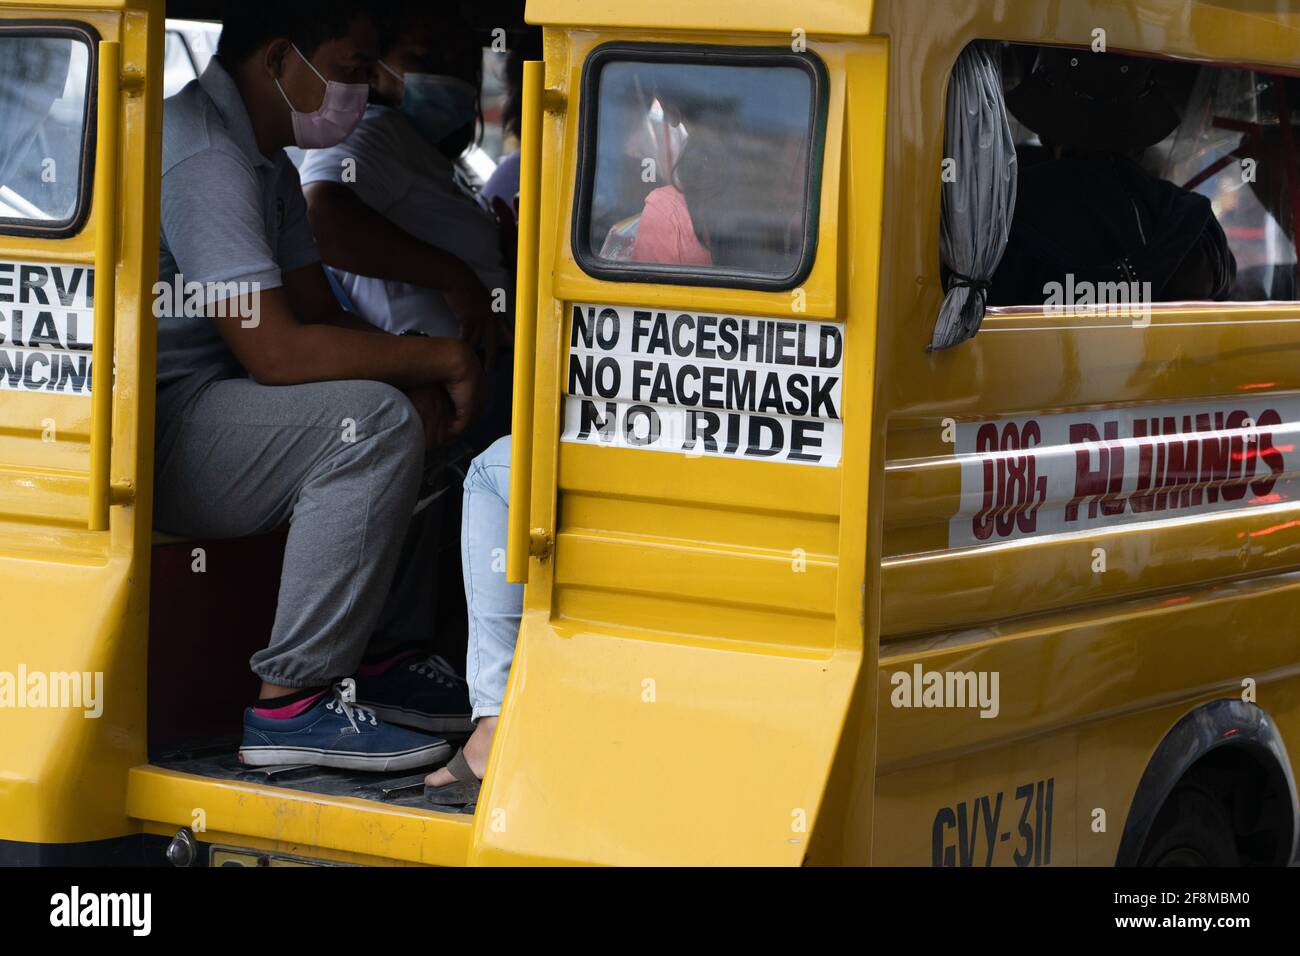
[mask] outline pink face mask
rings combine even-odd
[[[296,146],[305,149],[317,149],[333,147],[347,139],[362,119],[366,108],[370,88],[368,84],[348,84],[326,80],[294,44],[292,48],[326,86],[325,94],[319,109],[311,113],[298,112],[289,100],[277,78],[275,82],[291,111]]]

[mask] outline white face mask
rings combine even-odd
[[[291,111],[296,146],[305,149],[327,148],[340,144],[350,136],[363,117],[369,96],[369,84],[348,84],[326,80],[294,44],[293,49],[327,88],[319,110],[309,113],[299,112],[292,105],[277,78],[275,82]]]

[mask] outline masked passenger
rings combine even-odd
[[[523,606],[523,585],[507,583],[501,558],[507,543],[511,447],[510,436],[498,440],[472,462],[465,480],[461,535],[462,570],[465,584],[468,619],[467,678],[473,733],[447,765],[426,777],[425,795],[434,805],[461,806],[476,802],[503,702],[519,630]]]
[[[741,76],[715,77],[708,86],[687,79],[677,84],[661,79],[656,88],[657,108],[651,113],[651,127],[656,127],[657,169],[667,169],[666,183],[647,194],[628,257],[633,262],[773,273],[793,271],[802,241],[804,164],[804,138],[780,127],[755,128],[755,116],[743,112],[742,105],[753,101],[753,90]],[[630,232],[634,224],[627,222],[615,226]]]
[[[679,91],[662,85],[657,89],[652,124],[658,127],[656,163],[668,172],[666,184],[652,190],[646,197],[632,246],[631,261],[648,263],[706,267],[726,264],[728,256],[721,246],[734,238],[725,217],[734,215],[739,185],[726,138],[720,129],[721,118],[707,109],[707,101],[692,91]]]
[[[458,175],[457,160],[474,141],[479,117],[479,87],[482,53],[470,28],[455,16],[429,5],[407,1],[385,4],[380,15],[381,53],[371,84],[370,103],[354,133],[333,148],[308,151],[300,171],[312,223],[325,262],[331,266],[357,313],[373,324],[392,333],[463,337],[487,358],[508,338],[513,282],[503,262],[498,224]],[[497,431],[488,440],[508,429],[508,410]]]
[[[1144,150],[1168,136],[1178,126],[1179,116],[1152,77],[1152,61],[1112,54],[1043,48],[1031,76],[1006,95],[1007,106],[1024,125],[1040,135],[1047,157],[1038,162],[1020,164],[1016,206],[1007,250],[993,278],[988,298],[991,305],[1022,305],[1044,303],[1051,283],[1124,283],[1152,301],[1221,300],[1230,296],[1237,265],[1208,199],[1150,174],[1137,163]]]
[[[467,428],[479,403],[482,371],[471,349],[455,338],[405,338],[386,334],[341,309],[325,278],[288,147],[329,148],[345,140],[362,117],[378,46],[376,26],[362,0],[231,0],[218,51],[203,75],[165,103],[162,152],[160,285],[194,284],[207,290],[203,315],[159,301],[155,515],[158,529],[194,538],[237,538],[289,527],[270,644],[252,657],[251,668],[261,681],[260,697],[245,711],[240,759],[247,765],[297,763],[382,772],[433,764],[450,749],[444,740],[408,728],[455,730],[464,720],[465,695],[434,659],[394,662],[424,569],[402,558],[426,452]],[[367,699],[395,719],[385,720],[356,700]]]

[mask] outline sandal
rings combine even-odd
[[[477,803],[482,780],[470,768],[461,747],[446,765],[446,769],[456,778],[455,782],[436,787],[425,784],[424,796],[431,803],[438,806],[463,806]]]

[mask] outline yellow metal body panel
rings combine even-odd
[[[795,30],[826,35],[862,35],[868,33],[872,17],[873,0],[816,0],[799,4],[797,11],[783,0],[759,0],[755,2],[698,3],[691,0],[670,0],[645,8],[615,0],[530,0],[527,9],[528,22],[550,26],[584,27],[606,31],[639,30],[709,31],[715,34],[712,42],[726,42],[724,35],[734,36],[738,33],[764,33],[783,41]]]
[[[1294,628],[1300,548],[1294,503],[973,548],[949,548],[949,521],[959,507],[960,470],[943,423],[1224,398],[1284,395],[1300,387],[1295,358],[1300,342],[1300,306],[1155,308],[1149,327],[1020,313],[988,317],[976,338],[944,353],[924,352],[943,296],[938,270],[940,169],[946,88],[952,64],[969,41],[982,38],[1083,45],[1102,27],[1109,48],[1290,70],[1300,58],[1300,12],[1263,11],[1247,2],[1081,3],[943,4],[878,3],[873,28],[893,42],[886,176],[886,255],[882,262],[876,434],[883,439],[881,536],[879,764],[875,812],[874,863],[932,863],[938,810],[1043,779],[1055,779],[1053,864],[1113,864],[1136,787],[1157,745],[1181,717],[1208,700],[1241,697],[1244,677],[1258,681],[1258,704],[1275,721],[1295,766],[1300,750],[1300,636]],[[990,721],[973,710],[893,708],[890,678],[919,664],[929,671],[999,671],[1002,712]],[[1012,863],[1014,840],[996,845],[993,863]],[[1097,548],[1105,549],[1106,573],[1092,569]],[[1096,810],[1106,812],[1106,831],[1095,830]]]
[[[236,782],[213,780],[151,767],[137,767],[130,772],[127,805],[129,816],[145,822],[146,831],[172,836],[183,827],[193,828],[196,838],[206,843],[237,846],[348,863],[418,865],[464,865],[472,829],[472,817],[385,805],[360,799],[319,795]]]
[[[0,709],[0,839],[36,843],[71,843],[113,838],[135,830],[126,813],[126,771],[145,760],[145,694],[155,350],[150,291],[157,271],[161,121],[162,0],[124,0],[120,2],[1,4],[0,20],[62,20],[92,26],[103,40],[120,44],[122,66],[117,155],[96,157],[97,166],[117,171],[119,193],[116,292],[115,385],[112,391],[111,482],[135,491],[111,509],[108,531],[90,532],[90,399],[5,392],[0,403],[0,519],[5,529],[0,548],[0,575],[14,594],[0,651],[0,671],[101,673],[104,713],[88,720],[81,710],[42,708]],[[94,264],[98,223],[105,214],[103,197],[96,194],[89,219],[77,236],[64,240],[37,240],[0,236],[0,260]],[[96,375],[96,392],[106,387],[104,372]]]

